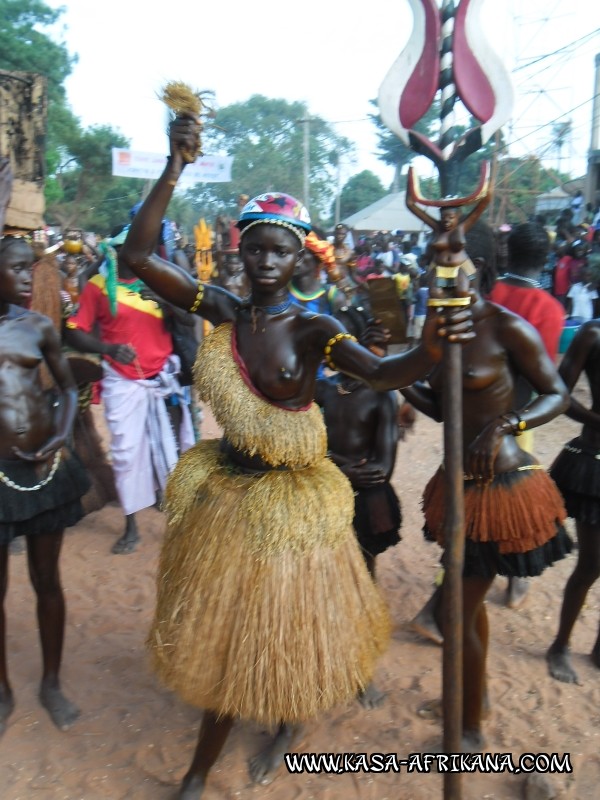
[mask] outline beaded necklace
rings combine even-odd
[[[257,327],[257,311],[261,311],[266,314],[274,316],[283,313],[291,306],[292,302],[289,297],[284,301],[278,305],[256,306],[252,304],[250,309],[252,325],[252,333],[256,333]],[[265,328],[263,327],[260,332],[265,332]]]
[[[290,284],[289,289],[290,293],[295,297],[300,300],[306,302],[318,299],[324,295],[325,291],[325,287],[319,287],[315,292],[309,293],[305,293],[297,288]]]
[[[11,480],[4,472],[0,471],[0,481],[10,488],[23,492],[38,491],[49,483],[53,478],[59,466],[61,458],[61,451],[57,450],[54,457],[51,469],[47,476],[44,479],[34,486],[30,487],[23,487]]]
[[[541,284],[538,280],[521,275],[516,274],[509,272],[505,272],[502,277],[502,279],[506,278],[515,280],[519,280],[529,284],[533,287],[537,288],[541,288]]]

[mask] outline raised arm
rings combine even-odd
[[[215,325],[233,318],[240,301],[233,295],[217,287],[199,284],[188,272],[158,256],[155,252],[155,246],[166,210],[178,180],[187,162],[184,156],[186,150],[195,151],[200,128],[197,120],[189,117],[177,117],[169,127],[170,155],[164,170],[133,220],[119,257],[130,269],[161,297],[173,305],[185,310],[200,314]]]

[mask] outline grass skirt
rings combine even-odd
[[[600,453],[582,444],[578,437],[565,445],[550,468],[550,474],[556,483],[563,496],[568,515],[576,520],[592,525],[600,525]]]
[[[0,482],[0,545],[9,544],[16,536],[55,533],[76,524],[84,515],[80,500],[90,485],[87,475],[78,457],[64,448],[59,466],[51,481],[37,491],[18,491]],[[37,485],[49,471],[52,461],[43,465],[16,459],[14,460],[0,460],[0,470],[15,483],[24,487]]]
[[[327,458],[303,470],[284,470],[248,475],[233,471],[224,460],[217,441],[199,442],[182,456],[168,483],[166,500],[169,524],[159,564],[157,609],[148,642],[158,676],[187,702],[222,715],[238,716],[265,724],[303,721],[355,696],[371,679],[377,657],[385,650],[391,629],[385,604],[365,567],[352,527],[353,495],[348,481]]]
[[[464,575],[490,578],[496,574],[518,577],[538,576],[546,568],[570,552],[573,544],[562,525],[566,515],[560,494],[544,469],[526,469],[498,474],[490,485],[481,485],[472,480],[465,480],[465,554]],[[423,507],[425,518],[425,536],[444,546],[444,502],[445,484],[444,473],[441,468],[428,483],[423,496]]]
[[[392,486],[388,482],[374,487],[356,490],[355,497],[355,514],[353,522],[359,544],[364,551],[374,557],[400,541],[399,530],[401,523],[401,510],[398,498]]]

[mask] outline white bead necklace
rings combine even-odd
[[[61,458],[61,451],[57,450],[54,456],[53,463],[50,471],[44,479],[34,486],[30,487],[23,487],[11,480],[4,472],[0,471],[0,481],[12,489],[23,492],[38,491],[50,482],[53,478],[59,466]]]
[[[538,280],[521,275],[516,274],[509,272],[505,272],[501,278],[506,278],[518,280],[525,282],[536,288],[541,288],[541,284]]]

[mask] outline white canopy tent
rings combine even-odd
[[[400,192],[387,195],[374,203],[342,220],[342,222],[355,232],[366,233],[399,230],[405,233],[429,230],[422,222],[407,209],[405,202],[405,192]]]

